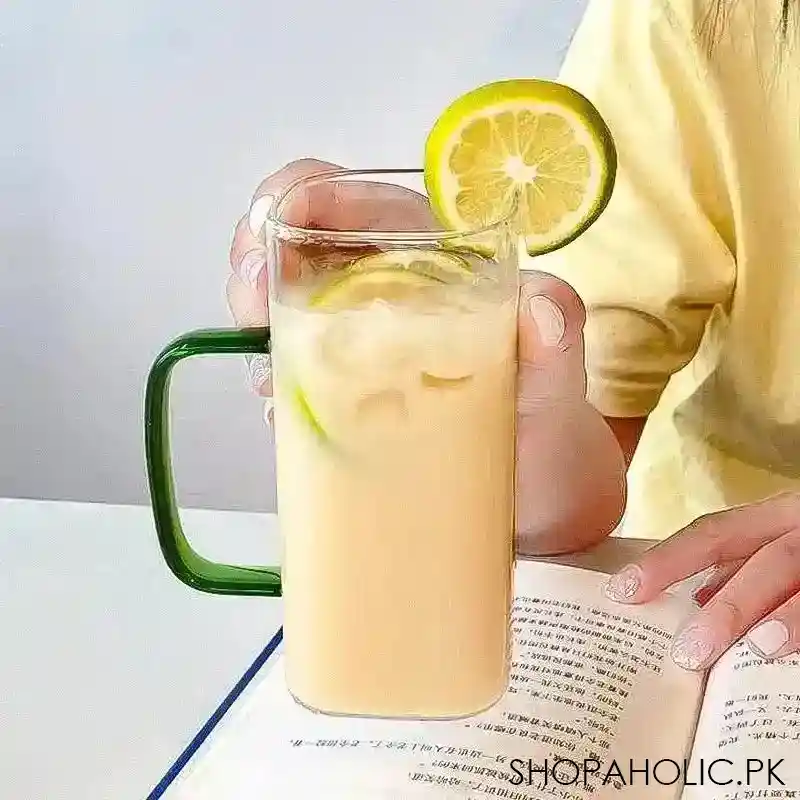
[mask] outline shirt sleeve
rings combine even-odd
[[[655,407],[671,376],[685,366],[696,352],[714,306],[728,303],[735,278],[734,233],[727,125],[713,71],[693,18],[696,1],[692,0],[591,0],[569,50],[559,80],[589,98],[609,125],[619,155],[615,190],[605,211],[586,233],[560,250],[531,260],[531,268],[557,275],[575,288],[587,308],[585,331],[588,398],[606,417],[647,416]]]

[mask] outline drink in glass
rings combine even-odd
[[[455,717],[482,711],[501,696],[507,685],[513,560],[517,306],[517,267],[512,232],[503,224],[474,236],[434,230],[425,232],[317,231],[302,240],[278,240],[270,303],[279,523],[284,541],[285,659],[288,688],[300,702],[319,711],[398,717]],[[479,254],[491,241],[494,258]],[[291,276],[280,269],[291,261]]]

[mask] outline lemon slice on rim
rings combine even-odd
[[[425,183],[434,211],[443,223],[456,230],[473,230],[495,222],[511,209],[516,196],[519,223],[530,256],[553,251],[576,239],[596,221],[610,200],[616,175],[617,155],[611,133],[596,108],[583,95],[562,84],[536,79],[502,81],[482,86],[460,97],[447,108],[434,125],[426,141],[424,165]]]

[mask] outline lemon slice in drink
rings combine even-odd
[[[301,421],[304,426],[312,433],[319,443],[330,444],[330,437],[311,405],[305,391],[293,377],[283,376],[276,379],[275,393],[286,399],[286,405]]]
[[[389,302],[401,302],[411,298],[422,290],[444,283],[448,274],[462,274],[469,269],[467,262],[455,255],[433,251],[409,249],[382,252],[359,259],[313,295],[308,302],[311,307],[322,309],[337,310],[357,307],[376,300],[385,300]]]
[[[453,278],[458,279],[472,276],[473,272],[469,262],[455,254],[434,250],[409,248],[382,252],[360,258],[351,265],[348,271],[361,273],[379,269],[401,269],[446,282]]]
[[[420,289],[441,283],[438,279],[404,270],[403,269],[375,269],[363,272],[347,272],[330,283],[310,298],[309,303],[311,307],[330,310],[340,310],[357,307],[379,299],[391,302],[400,302],[418,293]]]
[[[315,435],[320,442],[328,443],[329,437],[318,418],[311,407],[304,391],[297,385],[293,385],[291,393],[291,398],[295,409],[299,414],[304,422]]]
[[[309,308],[327,311],[339,311],[358,308],[375,300],[399,302],[412,298],[422,290],[443,285],[457,276],[472,275],[469,263],[456,255],[433,250],[407,248],[376,253],[357,259],[347,268],[335,274],[332,280],[313,292],[308,301]],[[333,441],[307,394],[298,384],[294,383],[288,387],[292,406],[319,441],[332,447]]]
[[[435,213],[445,225],[459,231],[479,228],[500,219],[511,207],[516,195],[520,226],[530,256],[553,251],[573,241],[590,227],[604,210],[611,196],[616,174],[617,156],[611,133],[596,108],[583,95],[562,84],[536,79],[502,81],[482,86],[460,97],[446,109],[434,125],[426,141],[424,167],[426,187]]]

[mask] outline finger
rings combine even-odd
[[[692,670],[704,669],[710,666],[760,619],[772,612],[800,589],[800,530],[793,531],[765,545],[751,556],[742,568],[726,582],[724,586],[700,611],[696,612],[676,637],[672,649],[673,660],[681,667]]]
[[[292,191],[282,204],[279,218],[289,225],[332,230],[381,230],[386,231],[431,230],[438,226],[425,196],[407,187],[385,183],[325,180],[300,186]],[[265,270],[267,251],[264,245],[262,229],[269,213],[273,210],[275,198],[283,193],[297,179],[325,173],[340,168],[327,162],[307,159],[294,163],[262,182],[257,191],[249,212],[237,225],[231,250],[231,264],[235,272],[262,297],[266,296]],[[302,273],[303,262],[314,262],[315,267],[335,267],[374,249],[367,246],[326,247],[318,243],[280,242],[277,256],[281,265],[281,274],[285,280],[295,279]]]
[[[523,416],[534,412],[543,405],[551,405],[562,402],[565,398],[580,399],[585,397],[586,383],[584,357],[583,328],[586,316],[584,307],[575,291],[565,282],[546,273],[532,273],[524,277],[520,292],[519,339],[518,413]]]
[[[584,549],[607,535],[619,522],[625,503],[625,462],[614,435],[599,413],[585,399],[585,376],[583,343],[584,307],[576,293],[568,284],[546,273],[533,273],[525,276],[520,292],[517,453],[517,516],[518,546],[522,552],[539,555]],[[584,496],[586,486],[592,486],[591,499]],[[564,487],[580,487],[576,492]]]
[[[266,278],[265,271],[267,251],[263,239],[262,230],[273,202],[274,197],[284,192],[291,183],[304,177],[340,169],[339,165],[315,159],[300,159],[289,164],[261,181],[254,194],[248,212],[237,222],[229,254],[230,265],[236,275],[253,290],[257,290],[265,299],[266,295]]]
[[[438,226],[427,199],[424,195],[403,186],[384,183],[361,181],[339,181],[329,180],[310,184],[292,193],[282,210],[281,219],[291,225],[338,230],[363,230],[408,231],[414,229],[430,230]]]
[[[269,319],[268,308],[237,275],[230,275],[226,284],[226,293],[229,310],[237,326],[241,328],[246,327],[258,327],[266,325]]]
[[[291,162],[261,181],[253,195],[247,217],[249,232],[257,241],[265,223],[275,198],[283,194],[292,183],[301,179],[343,169],[341,165],[313,158],[303,158]],[[297,222],[293,222],[289,224],[303,224]]]
[[[782,658],[800,649],[800,594],[795,594],[762,620],[748,632],[746,640],[751,650],[763,658],[768,659]]]
[[[521,284],[521,296],[531,307],[532,316],[538,322],[540,347],[550,356],[554,355],[553,349],[564,351],[576,345],[582,346],[583,329],[586,321],[586,312],[582,301],[573,288],[566,282],[548,273],[532,271],[522,273]],[[544,312],[545,306],[537,304],[542,301],[552,303],[555,309]],[[537,313],[541,308],[544,313]]]
[[[250,385],[253,391],[259,396],[265,398],[272,398],[272,380],[271,357],[269,354],[256,354],[247,356],[246,360]]]
[[[519,418],[517,428],[516,519],[519,551],[532,555],[548,555],[580,551],[597,543],[608,535],[619,523],[626,504],[626,463],[614,435],[599,413],[587,401],[578,399],[540,408],[537,412]]]
[[[793,529],[800,505],[797,495],[789,493],[772,497],[760,502],[716,512],[699,518],[683,529],[649,550],[635,564],[627,565],[608,581],[606,591],[611,598],[620,602],[641,603],[653,599],[669,586],[714,565],[723,564],[748,557],[761,547]]]
[[[228,280],[226,288],[229,309],[237,327],[258,327],[268,324],[268,313],[266,305],[261,303],[254,293],[235,275],[231,275]],[[272,397],[271,366],[270,355],[258,354],[246,357],[249,382],[252,389],[257,395],[264,397]]]
[[[257,241],[250,232],[247,216],[243,216],[238,222],[236,226],[229,256],[230,265],[234,274],[244,285],[251,292],[259,295],[264,303],[266,302],[266,279],[267,249],[265,245]]]
[[[392,231],[431,230],[437,226],[426,197],[406,187],[391,184],[357,181],[328,181],[306,184],[292,191],[280,209],[280,219],[288,224],[314,229],[340,231]],[[379,251],[378,246],[367,241],[345,245],[320,239],[314,240],[280,241],[277,256],[280,262],[282,279],[293,282],[307,271],[318,272],[324,269],[341,269],[356,259]]]

